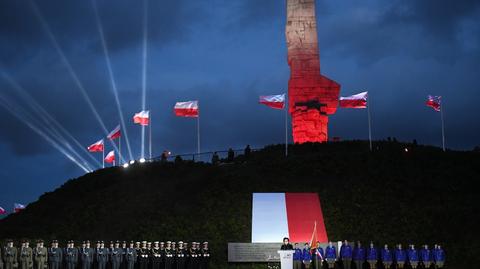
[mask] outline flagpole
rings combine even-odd
[[[152,157],[152,127],[151,112],[149,115],[149,158],[151,161]]]
[[[445,140],[444,125],[443,108],[443,103],[440,109],[441,119],[442,135],[442,147],[444,152],[446,151],[445,144]]]
[[[119,160],[120,164],[122,164],[122,160],[121,147],[121,137],[119,137]]]
[[[104,155],[105,151],[105,147],[103,147],[102,152],[102,168],[105,168],[105,153]]]
[[[371,125],[371,121],[370,106],[370,99],[368,96],[367,107],[368,123],[369,139],[369,146],[371,152],[373,150],[372,143]]]
[[[200,155],[201,148],[200,147],[200,113],[198,113],[197,122],[197,154]]]
[[[286,94],[285,101],[285,155],[287,158],[288,154],[288,94]]]

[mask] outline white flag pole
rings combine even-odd
[[[369,147],[371,152],[373,149],[372,144],[372,140],[371,123],[370,105],[370,97],[371,96],[367,95],[367,112],[368,122],[369,140]]]
[[[285,94],[285,156],[288,156],[288,96],[289,95]]]
[[[118,149],[119,153],[118,151],[119,155],[119,163],[122,164],[122,160],[121,147],[121,135],[119,138],[119,151]]]
[[[444,123],[443,109],[443,105],[442,103],[440,108],[441,120],[442,136],[442,147],[444,152],[446,151],[445,144],[445,140]]]
[[[199,156],[201,151],[200,136],[200,111],[198,112],[197,121],[197,152]]]
[[[105,153],[104,155],[105,151],[105,145],[102,150],[102,168],[105,168]]]
[[[150,110],[149,117],[149,158],[151,161],[152,157],[152,123],[151,116],[151,112]]]

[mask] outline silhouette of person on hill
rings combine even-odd
[[[251,152],[251,150],[250,145],[247,145],[244,151],[244,155],[247,160],[250,156]]]
[[[227,157],[227,161],[229,162],[233,162],[235,155],[235,154],[232,148],[229,148]]]
[[[212,156],[212,160],[211,160],[213,165],[217,165],[219,162],[219,157],[217,153],[218,152],[214,152]]]

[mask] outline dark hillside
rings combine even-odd
[[[444,244],[449,264],[455,264],[454,268],[466,268],[473,263],[480,263],[480,238],[477,231],[480,200],[476,186],[480,177],[480,154],[472,152],[443,152],[437,148],[409,145],[392,142],[377,142],[378,150],[370,154],[366,142],[337,142],[339,143],[296,145],[290,148],[291,155],[285,159],[282,146],[272,146],[253,153],[249,161],[240,156],[233,163],[214,166],[210,164],[186,162],[138,164],[126,169],[118,167],[101,170],[69,181],[55,191],[43,195],[19,214],[9,216],[0,221],[0,238],[27,238],[91,240],[101,239],[192,240],[209,240],[214,253],[213,268],[226,268],[226,242],[249,242],[251,227],[251,192],[319,192],[329,236],[332,240],[350,239],[388,243]]]

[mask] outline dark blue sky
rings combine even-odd
[[[437,145],[441,144],[439,115],[423,105],[428,94],[444,95],[444,104],[447,144],[449,148],[468,150],[479,144],[480,123],[478,101],[480,94],[478,83],[480,64],[480,2],[473,0],[397,0],[335,1],[317,0],[317,13],[322,73],[342,84],[341,94],[345,96],[368,89],[370,96],[374,139],[394,136],[401,140],[417,139],[420,143]],[[202,118],[202,142],[204,151],[243,147],[247,144],[258,147],[283,141],[283,113],[256,104],[259,95],[286,92],[289,74],[284,33],[286,11],[285,0],[149,0],[148,37],[147,107],[152,111],[155,156],[166,148],[177,154],[195,151],[195,123],[192,119],[175,118],[171,112],[175,101],[200,99]],[[34,11],[33,1],[3,0],[0,4],[0,67],[85,146],[103,137],[103,131]],[[83,171],[0,105],[0,142],[1,170],[0,206],[10,210],[14,202],[27,203],[36,200],[38,196],[59,186],[68,179],[82,175]],[[120,122],[91,1],[42,0],[35,3],[98,111],[107,128],[111,129]],[[97,0],[100,15],[133,155],[138,158],[140,151],[140,128],[131,123],[132,114],[141,109],[143,9],[143,1],[115,0]],[[367,139],[366,110],[340,110],[330,118],[330,136],[338,136],[344,139]],[[35,118],[36,114],[15,88],[2,77],[0,81],[0,96],[16,109],[24,110]],[[87,161],[93,161],[76,148]]]

